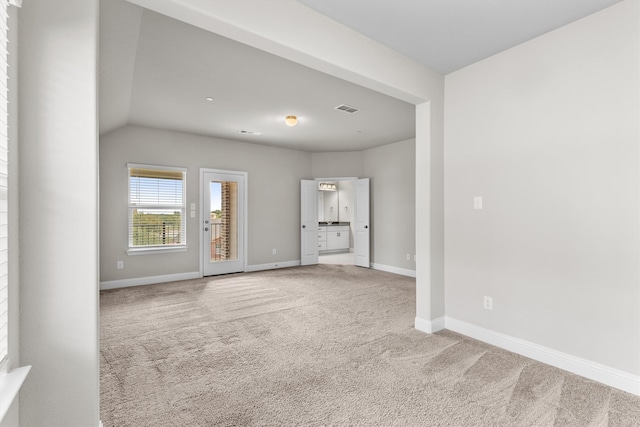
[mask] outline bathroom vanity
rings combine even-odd
[[[325,222],[320,222],[318,229],[318,252],[324,252],[333,251],[337,252],[342,251],[348,251],[350,246],[350,223],[344,222],[328,224]]]

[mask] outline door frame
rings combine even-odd
[[[205,218],[203,213],[204,209],[204,173],[212,173],[242,176],[244,181],[244,194],[241,201],[244,205],[244,217],[241,223],[243,230],[243,272],[247,272],[248,254],[248,172],[226,170],[207,168],[199,168],[199,201],[198,228],[199,256],[199,274],[201,278],[204,277],[204,247],[203,234],[202,230]]]
[[[361,179],[372,179],[369,177],[365,178],[361,177],[356,177],[352,176],[350,177],[325,177],[309,179],[309,181],[314,181],[317,183],[321,181],[349,181],[356,182]],[[353,262],[356,266],[355,259],[356,256],[355,251],[355,223],[353,224],[354,232],[354,243]],[[371,205],[369,204],[369,222],[368,227],[371,231]],[[302,237],[300,246],[301,252],[301,261],[302,259]],[[369,254],[371,250],[371,243],[369,237]],[[370,254],[369,257],[369,266],[365,268],[371,268]],[[317,214],[317,209],[315,210],[316,222],[318,221]],[[370,204],[370,192],[369,194],[369,202]],[[355,186],[354,187],[354,191],[356,191]],[[299,231],[302,233],[302,230]],[[316,190],[317,192],[320,190]],[[355,208],[357,209],[357,205]],[[302,208],[302,202],[301,205]]]

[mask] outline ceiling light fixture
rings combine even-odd
[[[295,126],[297,123],[297,117],[292,115],[288,115],[290,116],[286,116],[285,121],[286,124],[291,127]]]
[[[213,102],[214,100],[214,98],[212,97],[206,97],[205,100],[209,102]]]

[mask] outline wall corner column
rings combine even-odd
[[[442,99],[434,99],[416,106],[416,253],[417,257],[416,268],[416,311],[415,328],[426,333],[437,332],[445,327],[444,318],[445,314],[444,297],[444,211],[443,104]]]
[[[20,304],[20,356],[22,365],[33,365],[20,393],[20,426],[99,426],[98,263],[98,121],[97,117],[98,35],[99,0],[24,0],[19,16],[19,114]]]

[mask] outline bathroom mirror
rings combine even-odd
[[[350,224],[353,220],[352,210],[354,193],[352,180],[318,180],[318,221],[329,224],[342,222]]]

